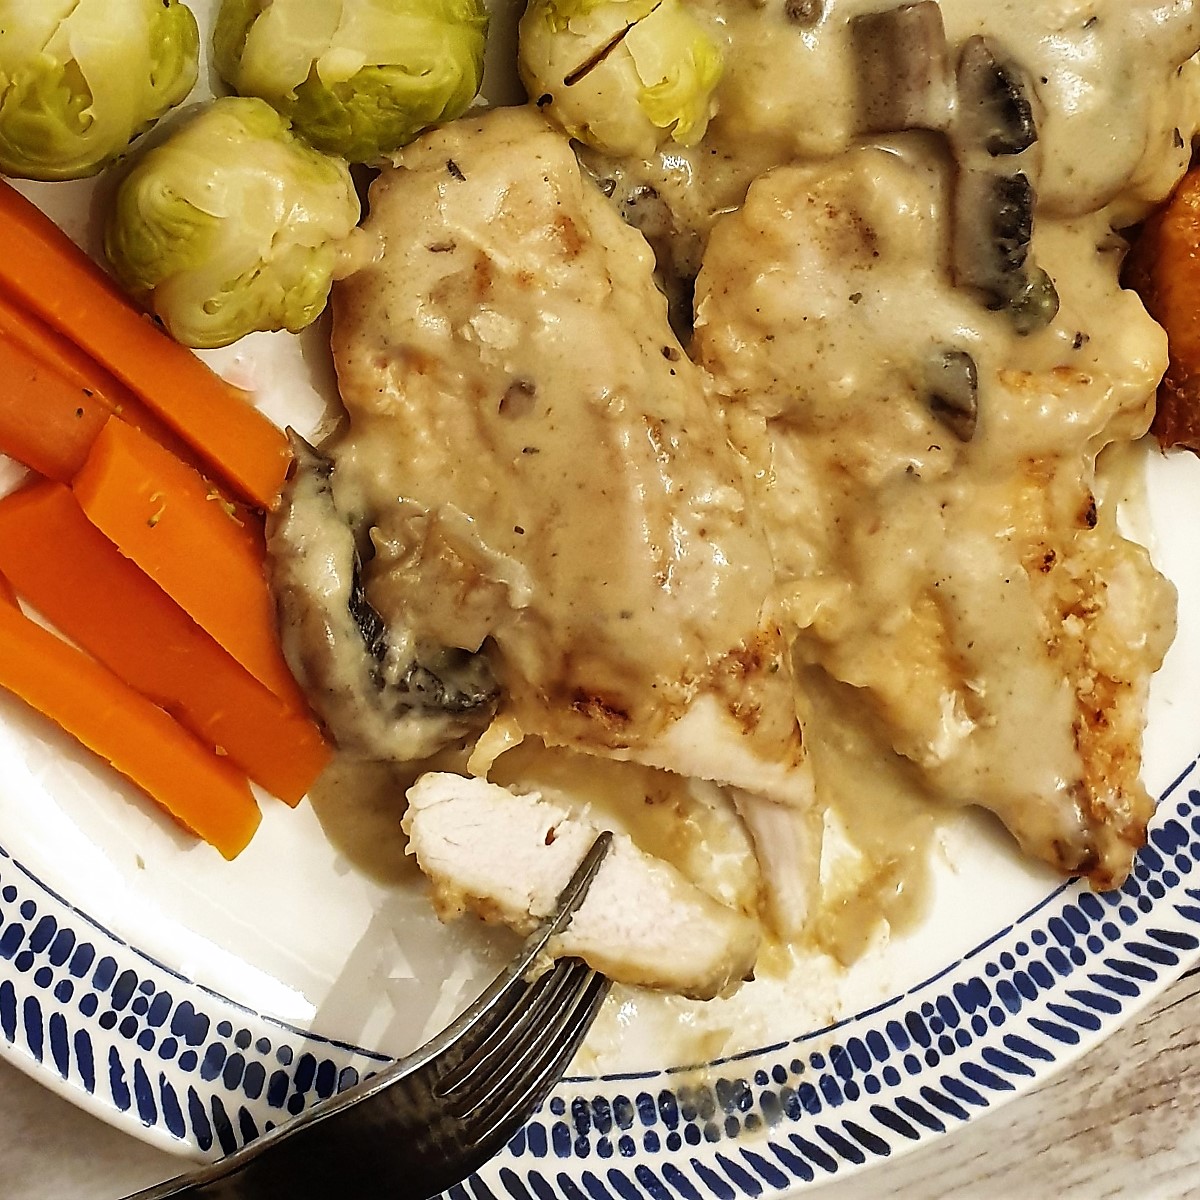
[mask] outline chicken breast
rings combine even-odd
[[[504,711],[548,744],[649,764],[737,786],[788,805],[812,806],[812,784],[791,689],[785,643],[770,606],[774,569],[764,532],[746,502],[745,462],[730,444],[705,381],[671,333],[644,239],[621,222],[579,168],[568,141],[528,109],[494,111],[429,134],[406,150],[371,188],[371,261],[336,289],[334,351],[349,426],[327,447],[336,507],[370,535],[361,570],[366,599],[385,627],[402,628],[409,642],[484,652],[498,682]]]
[[[424,774],[409,791],[404,826],[418,864],[432,882],[434,904],[443,920],[471,911],[527,935],[555,908],[559,895],[599,833],[601,827],[534,793],[518,794],[488,782],[442,773]],[[759,946],[758,922],[719,904],[668,864],[638,850],[628,836],[619,833],[568,928],[551,945],[552,956],[577,956],[616,980],[705,1000],[728,992],[751,974]]]
[[[1109,235],[1106,215],[1038,223],[1031,250],[1058,288],[1061,309],[1047,329],[1019,332],[1007,313],[987,311],[952,279],[947,257],[953,172],[939,148],[920,135],[889,148],[859,148],[817,166],[775,169],[753,184],[744,207],[717,224],[699,280],[695,351],[728,399],[730,426],[757,466],[758,496],[793,624],[801,675],[816,671],[840,687],[833,693],[883,753],[904,759],[917,790],[952,804],[981,804],[998,814],[1028,853],[1107,888],[1125,877],[1153,806],[1137,776],[1146,691],[1173,633],[1174,596],[1143,550],[1120,536],[1095,465],[1102,448],[1145,432],[1166,353],[1161,332],[1117,281],[1117,258],[1094,253]]]

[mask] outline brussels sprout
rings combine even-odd
[[[158,317],[177,340],[199,349],[226,345],[254,330],[299,330],[314,320],[326,305],[340,240],[352,233],[361,212],[347,164],[314,151],[290,131],[285,120],[262,100],[231,97],[214,101],[136,161],[119,186],[105,236],[105,252],[120,281]]]
[[[721,49],[697,20],[676,0],[531,0],[520,23],[519,65],[523,83],[540,108],[570,135],[607,154],[647,157],[669,138],[682,146],[692,146],[701,139],[714,109],[714,93],[723,69]]]
[[[313,146],[355,162],[376,162],[410,141],[426,126],[460,116],[478,92],[482,78],[487,19],[482,0],[223,0],[214,35],[214,59],[220,75],[240,94],[268,100]]]
[[[193,13],[177,0],[0,0],[0,170],[5,174],[43,180],[72,179],[94,174],[125,151],[131,141],[189,93],[198,75],[199,34]]]

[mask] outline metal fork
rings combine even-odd
[[[600,835],[560,897],[556,911],[529,937],[516,959],[451,1026],[419,1050],[345,1092],[331,1098],[212,1165],[129,1196],[125,1200],[165,1200],[176,1197],[203,1200],[329,1200],[335,1197],[414,1199],[432,1197],[468,1177],[497,1152],[536,1111],[579,1048],[611,985],[607,978],[576,959],[560,959],[531,983],[525,979],[583,900],[612,840],[608,832]]]

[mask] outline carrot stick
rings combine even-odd
[[[271,596],[264,575],[264,552],[261,524],[246,510],[230,511],[204,479],[141,433],[112,418],[97,436],[86,462],[72,484],[75,496],[89,519],[127,558],[131,559],[244,668],[296,712],[307,712],[307,704],[280,652]]]
[[[0,180],[0,288],[77,345],[129,387],[160,418],[195,449],[205,462],[242,497],[268,509],[275,503],[288,466],[287,442],[281,431],[187,349],[174,341],[130,303],[99,267],[30,202],[8,184]]]
[[[24,347],[5,338],[0,330],[0,451],[47,477],[68,483],[85,461],[92,442],[111,414],[99,400],[32,356]]]
[[[139,401],[130,390],[71,342],[23,309],[0,291],[0,342],[8,342],[11,355],[35,359],[44,373],[50,372],[147,434],[193,466],[199,466],[200,460],[191,447]]]
[[[13,603],[0,603],[0,686],[20,697],[138,785],[187,828],[217,848],[229,860],[246,847],[261,819],[247,781],[229,764],[201,745],[166,713],[128,687],[108,669],[22,614]]]
[[[0,500],[0,571],[40,614],[110,669],[126,683],[172,715],[209,747],[217,747],[259,784],[292,805],[299,801],[331,757],[314,722],[289,707],[250,675],[147,576],[90,523],[68,488],[41,480]]]

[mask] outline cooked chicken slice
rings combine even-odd
[[[778,169],[755,183],[742,210],[723,219],[714,233],[698,283],[697,353],[728,398],[731,425],[757,462],[761,504],[795,627],[799,661],[851,687],[837,692],[881,748],[908,759],[921,789],[950,803],[978,803],[996,811],[1028,852],[1107,887],[1125,877],[1152,806],[1137,776],[1146,689],[1172,635],[1173,595],[1142,549],[1122,539],[1105,504],[1097,515],[1095,458],[1103,446],[1144,433],[1164,357],[1163,335],[1116,279],[1116,261],[1094,253],[1108,233],[1104,218],[1043,224],[1034,241],[1062,296],[1062,310],[1051,326],[1024,338],[953,286],[946,260],[949,180],[942,159],[918,139],[903,150],[859,149],[815,167]]]
[[[772,930],[785,940],[796,939],[807,928],[817,902],[823,831],[821,810],[816,807],[802,808],[779,805],[753,794],[733,788],[733,801],[752,837],[762,878],[766,917]]]
[[[334,352],[349,427],[325,450],[335,462],[331,483],[339,511],[358,515],[369,530],[374,554],[362,564],[366,598],[387,626],[404,626],[416,643],[484,651],[500,684],[506,712],[545,742],[698,775],[803,807],[813,802],[782,634],[768,607],[774,572],[764,533],[745,503],[745,463],[729,443],[704,379],[672,335],[645,239],[622,223],[578,166],[569,143],[531,110],[499,110],[434,131],[415,143],[373,184],[367,234],[376,244],[372,261],[335,290]]]
[[[408,792],[409,807],[403,823],[419,867],[432,881],[434,905],[444,921],[470,911],[527,935],[555,907],[557,898],[600,831],[600,827],[535,794],[517,794],[494,784],[443,773],[423,775]],[[722,906],[665,862],[639,851],[625,834],[615,834],[611,850],[566,931],[551,944],[552,956],[577,956],[618,981],[679,993],[696,1000],[728,993],[751,974],[760,942],[756,921]]]
[[[628,834],[639,848],[651,856],[664,859],[723,906],[758,917],[763,909],[763,883],[752,837],[727,787],[630,762],[612,761],[558,747],[547,747],[536,738],[526,738],[519,746],[501,755],[484,775],[469,763],[468,772],[517,791],[537,791],[543,798],[608,829]],[[761,801],[769,810],[808,817],[808,811]],[[810,864],[808,874],[815,879],[816,871]]]

